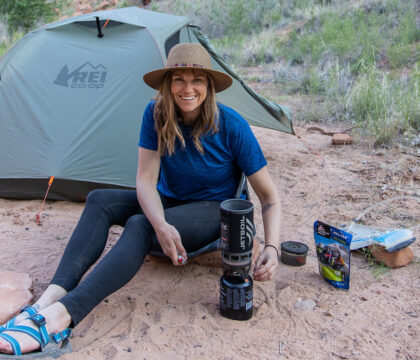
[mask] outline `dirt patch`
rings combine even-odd
[[[267,129],[253,128],[269,163],[269,170],[283,201],[283,228],[281,241],[302,241],[310,247],[306,266],[295,268],[281,264],[273,281],[254,284],[254,316],[247,322],[231,321],[220,317],[218,310],[220,270],[193,264],[177,269],[170,264],[147,261],[132,281],[102,303],[75,329],[74,352],[61,358],[66,359],[163,359],[257,359],[420,359],[420,302],[420,242],[412,244],[415,261],[404,268],[392,270],[382,269],[381,275],[362,256],[352,255],[350,288],[348,292],[336,290],[322,280],[318,273],[313,236],[313,222],[318,219],[335,225],[346,224],[374,203],[394,196],[407,195],[420,195],[419,158],[386,149],[379,153],[363,144],[357,137],[353,145],[331,147],[331,137],[299,127],[295,129],[304,141],[292,136]],[[35,298],[46,288],[83,208],[83,204],[64,202],[47,202],[43,227],[36,226],[34,220],[41,201],[13,201],[0,199],[0,270],[28,272],[33,279]],[[398,225],[413,226],[420,218],[420,208],[415,201],[403,200],[373,212],[365,221],[394,226]],[[260,208],[253,193],[256,210],[257,241],[263,240]],[[311,300],[317,304],[313,309],[305,310],[294,307],[295,302]],[[121,228],[111,228],[108,249],[113,245],[121,232]]]

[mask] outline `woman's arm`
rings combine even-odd
[[[254,269],[254,278],[258,281],[265,281],[270,279],[276,271],[278,267],[278,253],[272,246],[279,250],[279,244],[281,224],[281,205],[278,193],[271,179],[266,166],[257,172],[249,177],[247,177],[252,187],[259,199],[262,209],[262,216],[264,228],[265,244],[265,248],[256,261]]]
[[[156,187],[160,169],[160,155],[155,151],[139,147],[138,156],[138,166],[136,180],[136,186],[137,196],[143,212],[152,225],[156,234],[163,251],[172,261],[174,265],[180,265],[178,262],[178,253],[187,259],[186,251],[182,244],[179,233],[176,228],[165,221],[164,213],[162,203]]]

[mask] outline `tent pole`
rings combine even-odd
[[[98,31],[98,35],[96,35],[100,38],[102,38],[104,35],[102,33],[100,24],[99,17],[96,17],[96,23]]]

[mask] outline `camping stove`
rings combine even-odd
[[[252,255],[254,231],[253,212],[253,203],[247,200],[233,199],[222,202],[220,206],[221,212],[221,241],[220,248],[222,252],[223,271],[224,273],[220,280],[220,314],[225,317],[236,320],[246,320],[252,317],[253,303],[253,295],[252,288],[253,282],[249,272],[252,261]]]

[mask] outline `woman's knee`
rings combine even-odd
[[[95,189],[88,194],[86,202],[87,202],[87,205],[93,205],[110,206],[122,204],[131,208],[140,208],[135,190],[113,189]]]
[[[146,217],[146,216],[140,214],[136,214],[136,215],[131,216],[127,221],[124,228],[124,231],[130,231],[142,233],[144,232],[148,233],[153,230],[153,229],[150,223]]]
[[[102,205],[107,203],[110,194],[110,190],[108,189],[97,189],[93,190],[87,195],[86,202],[87,205]]]

